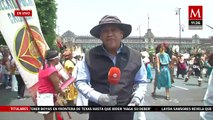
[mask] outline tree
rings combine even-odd
[[[49,46],[52,46],[54,43],[56,36],[56,34],[54,30],[56,27],[56,17],[57,19],[56,12],[57,10],[55,0],[35,0],[35,3],[36,5],[39,18],[42,31],[43,34],[46,41]]]

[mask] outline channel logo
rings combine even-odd
[[[203,6],[189,6],[188,9],[188,20],[189,30],[202,30],[203,28]]]

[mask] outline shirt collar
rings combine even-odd
[[[121,44],[117,51],[117,54],[121,52],[121,50],[123,47],[124,46],[122,42]],[[113,55],[111,54],[104,48],[104,47],[102,43],[102,47],[103,49],[107,54],[108,55]]]

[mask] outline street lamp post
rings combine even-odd
[[[181,52],[181,30],[182,32],[181,28],[182,30],[181,25],[181,21],[180,12],[181,8],[177,8],[176,11],[176,15],[180,16],[179,17],[179,52]]]

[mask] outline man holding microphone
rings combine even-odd
[[[93,27],[90,31],[91,35],[101,40],[102,41],[102,45],[93,48],[85,54],[85,57],[78,67],[78,72],[76,82],[76,86],[79,91],[89,100],[88,105],[91,106],[138,106],[143,99],[146,91],[147,79],[147,75],[145,66],[142,60],[141,54],[139,52],[128,47],[123,43],[122,44],[122,39],[126,38],[130,34],[132,29],[131,25],[122,23],[118,17],[106,15],[102,18],[97,26]],[[134,112],[89,112],[89,120],[116,120],[120,119],[125,120],[133,120]],[[117,68],[112,70],[113,67]]]

